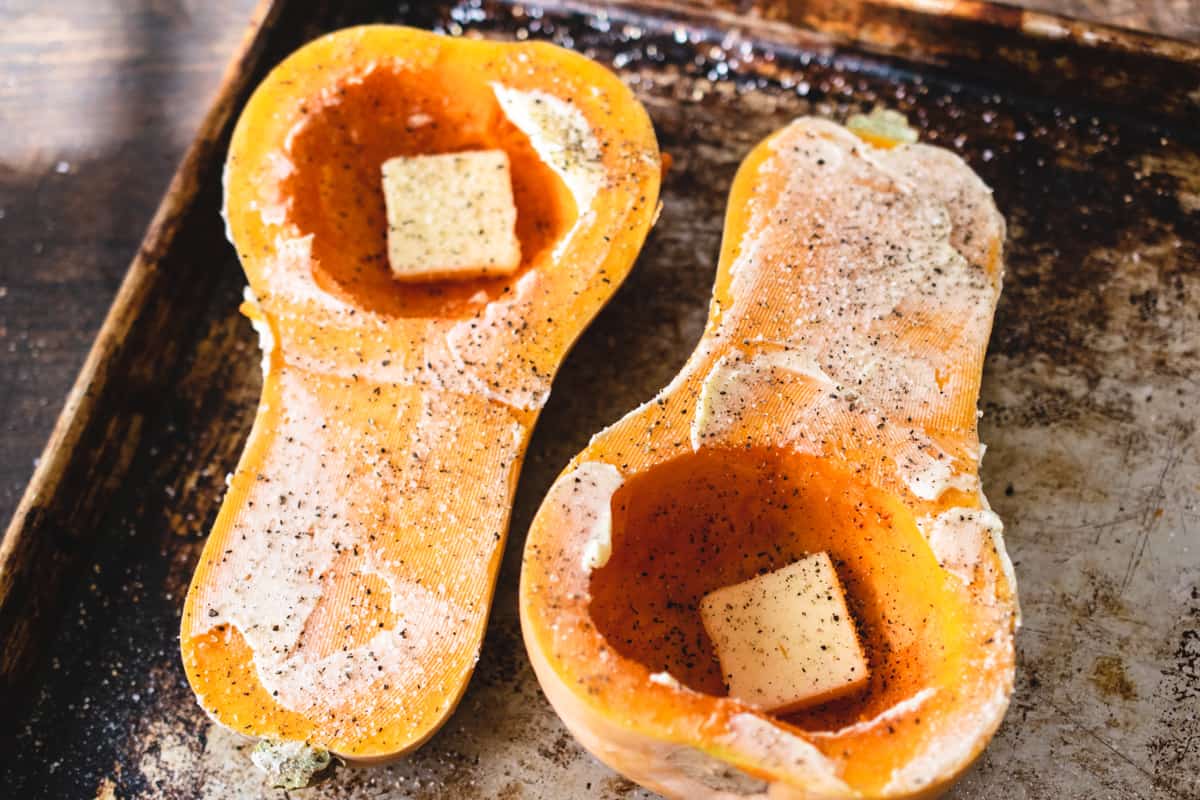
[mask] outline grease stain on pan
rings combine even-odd
[[[1093,685],[1107,698],[1129,701],[1136,699],[1138,695],[1136,687],[1127,674],[1123,660],[1118,656],[1101,656],[1094,661],[1090,679]]]
[[[1144,796],[1173,799],[1200,795],[1200,717],[1191,712],[1200,698],[1200,554],[1187,536],[1199,515],[1200,451],[1195,419],[1200,351],[1200,215],[1195,206],[1200,157],[1191,146],[1140,120],[1032,102],[1001,84],[997,94],[843,48],[775,49],[686,26],[630,26],[611,15],[567,16],[488,3],[410,3],[406,21],[479,34],[556,40],[620,68],[647,106],[675,166],[666,177],[664,213],[626,285],[579,343],[561,372],[527,458],[511,529],[524,530],[552,479],[592,432],[654,393],[673,376],[702,333],[727,190],[738,163],[755,141],[797,115],[816,113],[838,119],[881,102],[904,112],[928,140],[962,153],[992,187],[1009,222],[1008,273],[984,378],[985,484],[1015,489],[993,495],[1022,584],[1026,624],[1020,635],[1018,685],[1008,723],[952,796],[964,800],[990,798],[999,784],[1030,797]],[[179,380],[162,388],[162,412],[145,420],[130,468],[94,533],[98,555],[72,593],[38,691],[0,769],[0,784],[16,795],[73,796],[83,787],[125,798],[258,798],[265,792],[239,737],[206,723],[182,676],[174,636],[190,569],[250,422],[260,378],[250,328],[235,312],[243,282],[232,251],[226,253],[217,290],[193,301],[204,307],[195,340],[164,343],[155,358],[175,365]],[[450,791],[463,798],[650,797],[599,765],[569,738],[545,702],[524,656],[514,603],[522,536],[512,536],[479,668],[459,710],[440,734],[409,760],[377,770],[345,770],[310,792],[314,798],[431,797]],[[395,16],[393,5],[365,14],[357,4],[322,22],[327,27]],[[1120,698],[1109,698],[1093,680],[1098,659],[1123,654],[1121,672],[1102,665],[1100,681]],[[272,35],[299,39],[314,32],[283,29]],[[1126,700],[1120,673],[1135,690]]]

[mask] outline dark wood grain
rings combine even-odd
[[[1196,425],[1184,392],[1194,391],[1200,183],[1194,113],[1181,103],[1156,102],[1154,120],[1106,108],[1098,99],[1035,80],[1042,64],[1023,59],[967,80],[939,58],[986,64],[988,35],[968,19],[961,48],[916,35],[899,40],[909,50],[938,46],[912,63],[887,55],[877,40],[866,49],[820,41],[777,22],[777,3],[741,31],[772,58],[733,63],[712,25],[729,17],[700,14],[691,23],[709,38],[680,45],[665,25],[634,38],[603,33],[580,18],[564,15],[555,29],[533,28],[498,8],[472,25],[482,35],[567,37],[606,63],[622,62],[678,164],[668,179],[664,217],[634,275],[567,362],[529,453],[484,662],[457,721],[415,759],[372,777],[349,777],[330,795],[378,797],[382,780],[402,796],[491,796],[477,782],[499,778],[471,763],[508,741],[518,744],[516,796],[560,797],[554,775],[593,776],[540,699],[520,650],[512,598],[523,528],[556,470],[593,431],[657,390],[678,366],[702,324],[726,185],[739,158],[756,138],[798,112],[838,117],[884,98],[908,112],[930,139],[961,151],[992,185],[1011,223],[1010,279],[998,322],[983,401],[991,416],[989,472],[1009,482],[996,507],[1016,524],[1014,542],[1020,574],[1034,576],[1016,714],[1031,727],[1008,728],[984,763],[960,796],[989,797],[990,781],[1015,781],[1028,797],[1186,796],[1196,788],[1198,720],[1178,710],[1200,695],[1196,669],[1200,602],[1186,592],[1189,564],[1169,561],[1174,534],[1186,535],[1196,458]],[[353,21],[394,18],[448,26],[444,5],[359,2],[294,4],[289,22],[270,32],[269,52],[238,67],[166,201],[109,320],[19,519],[0,589],[6,705],[0,711],[13,756],[0,766],[0,783],[22,796],[233,797],[259,792],[232,739],[205,723],[181,676],[174,636],[183,589],[253,411],[258,378],[250,331],[235,311],[242,279],[217,217],[221,136],[247,80],[320,29]],[[104,251],[104,232],[132,223],[129,205],[143,195],[126,185],[155,169],[136,121],[127,124],[120,168],[85,172],[81,159],[32,160],[37,180],[13,178],[3,202],[37,236],[5,238],[4,274],[6,339],[76,324],[77,338],[100,317],[62,321],[110,298],[123,267],[108,264],[110,283],[88,284],[117,253]],[[1029,45],[1067,64],[1090,63],[1096,77],[1127,91],[1126,76],[1178,78],[1162,54],[1132,52],[1113,75],[1070,44]],[[25,119],[50,121],[21,147],[66,147],[82,114],[111,119],[99,95],[70,112],[36,109],[36,93],[26,96]],[[1119,655],[1132,644],[1142,660],[1118,663],[1135,673],[1134,698],[1119,706],[1089,674],[1094,657]],[[70,341],[53,347],[16,348],[9,363],[26,381],[42,379],[42,359],[69,359]],[[1031,758],[1048,768],[1046,741],[1070,753],[1072,773],[1023,772]],[[5,424],[22,425],[22,383],[13,380],[0,401],[14,404]],[[1056,435],[1080,450],[1053,463],[1039,444]],[[1046,498],[1046,517],[1022,517],[1025,492]],[[35,60],[55,60],[40,51],[28,59],[21,86],[36,85]],[[1136,740],[1137,748],[1110,745],[1109,726]],[[38,244],[65,248],[52,261],[35,259]],[[609,780],[603,796],[630,796],[632,787]],[[39,40],[15,25],[4,32],[14,42]],[[146,112],[146,120],[165,126],[169,112]],[[145,12],[173,21],[170,5]],[[1171,578],[1160,582],[1143,564],[1154,564]],[[1057,519],[1059,507],[1078,512],[1081,519]],[[73,64],[67,44],[56,57]]]
[[[201,295],[215,276],[202,268],[186,279],[169,256],[171,252],[220,253],[223,249],[220,223],[201,210],[200,196],[207,194],[210,202],[219,198],[220,186],[204,180],[220,157],[234,112],[251,89],[256,67],[261,69],[267,22],[276,9],[262,2],[235,57],[227,66],[221,90],[204,117],[126,273],[69,395],[0,547],[0,708],[12,715],[45,641],[59,626],[59,587],[78,572],[80,560],[98,544],[91,527],[123,480],[141,446],[144,423],[161,411],[161,386],[185,337],[195,329],[201,307],[186,301],[187,283]],[[61,161],[55,173],[69,174],[70,164]],[[189,243],[177,242],[179,236],[192,237]]]
[[[13,0],[0,4],[0,256],[0,523],[7,523],[151,217],[216,90],[218,81],[246,28],[257,0],[217,0],[200,4],[155,0],[110,3]]]

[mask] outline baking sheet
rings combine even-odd
[[[1188,100],[1187,50],[1161,82],[1182,81],[1179,93],[1147,98],[1145,113],[1056,85],[1041,93],[1029,77],[982,46],[1026,33],[982,27],[973,62],[923,46],[915,20],[897,13],[905,58],[889,55],[879,36],[862,46],[846,41],[854,27],[828,25],[841,39],[801,32],[788,25],[662,3],[602,11],[600,3],[559,3],[550,8],[489,2],[287,3],[246,70],[257,70],[317,33],[360,21],[406,22],[459,35],[550,39],[615,67],[647,106],[673,166],[664,184],[664,211],[631,277],[579,343],[561,370],[527,456],[489,631],[475,676],[458,711],[430,744],[402,763],[374,770],[342,770],[304,798],[639,798],[652,796],[600,765],[576,745],[542,697],[524,655],[515,605],[520,550],[531,516],[557,472],[594,432],[651,396],[673,376],[701,334],[714,273],[727,189],[739,161],[759,139],[798,114],[843,118],[880,102],[905,111],[927,140],[960,151],[992,187],[1009,223],[1008,272],[983,381],[984,485],[1006,525],[1024,610],[1017,688],[1007,720],[989,749],[950,795],[957,798],[1192,798],[1200,796],[1200,146],[1193,126],[1200,89]],[[248,743],[210,723],[192,700],[177,653],[178,617],[188,579],[252,419],[260,380],[254,333],[236,311],[244,279],[217,220],[219,158],[198,172],[199,189],[181,212],[191,233],[155,258],[177,268],[158,277],[154,296],[172,307],[136,324],[143,367],[121,378],[134,388],[99,409],[120,432],[118,469],[85,477],[99,513],[87,521],[69,513],[80,500],[61,489],[41,505],[43,517],[60,514],[65,554],[81,564],[59,592],[61,614],[40,622],[53,634],[25,699],[4,709],[7,756],[0,768],[0,794],[16,797],[255,798],[270,793],[248,759]],[[1119,71],[1063,50],[1089,65],[1091,82],[1121,99],[1124,86],[1149,79],[1132,56],[1112,59]]]

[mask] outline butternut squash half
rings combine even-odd
[[[863,138],[829,121],[799,119],[761,143],[744,161],[732,187],[710,316],[703,338],[680,374],[658,396],[595,437],[553,485],[531,527],[524,555],[520,607],[525,642],[543,690],[575,736],[600,759],[640,784],[671,797],[869,798],[935,796],[971,763],[1001,722],[1012,689],[1017,608],[1014,579],[996,518],[979,485],[976,410],[983,360],[1001,283],[1004,224],[984,183],[956,156],[939,148]],[[775,713],[731,698],[697,605],[711,592],[787,566],[812,553],[829,554],[869,665],[869,680],[853,694],[788,713]]]
[[[344,30],[313,41],[280,64],[253,94],[235,129],[226,166],[226,220],[249,283],[244,310],[261,334],[265,380],[253,428],[195,573],[182,617],[181,646],[188,677],[202,707],[221,724],[249,736],[305,743],[361,764],[393,758],[423,743],[455,708],[479,655],[523,453],[558,366],[576,337],[627,275],[649,229],[657,203],[661,165],[652,126],[642,106],[612,73],[585,58],[553,46],[454,39],[402,27],[371,26]],[[452,282],[400,283],[390,274],[381,165],[391,157],[502,149],[510,165],[521,261],[513,275]]]

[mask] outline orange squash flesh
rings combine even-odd
[[[182,617],[181,647],[188,678],[202,706],[219,723],[250,736],[303,741],[360,764],[395,758],[431,737],[456,706],[479,655],[521,460],[553,375],[575,338],[626,276],[652,222],[661,177],[658,149],[647,113],[613,74],[582,57],[549,45],[458,40],[406,28],[371,26],[340,31],[308,44],[277,67],[254,94],[235,129],[226,170],[226,219],[250,286],[244,309],[264,339],[264,386],[252,431],[192,581]],[[523,263],[512,276],[455,282],[399,283],[390,277],[380,167],[389,157],[501,148],[509,156]]]
[[[565,724],[595,756],[638,783],[671,797],[851,798],[936,796],[977,757],[1002,719],[1012,689],[1017,608],[1014,582],[996,517],[988,510],[978,479],[977,403],[983,360],[1001,280],[1004,226],[987,189],[959,158],[938,148],[865,140],[830,122],[801,118],[763,142],[742,163],[731,192],[717,278],[706,333],[680,375],[655,398],[595,437],[552,487],[533,523],[524,552],[520,605],[525,642],[540,683]],[[783,716],[730,699],[697,608],[706,593],[782,567],[817,550],[830,553],[870,664],[870,684],[856,694]]]

